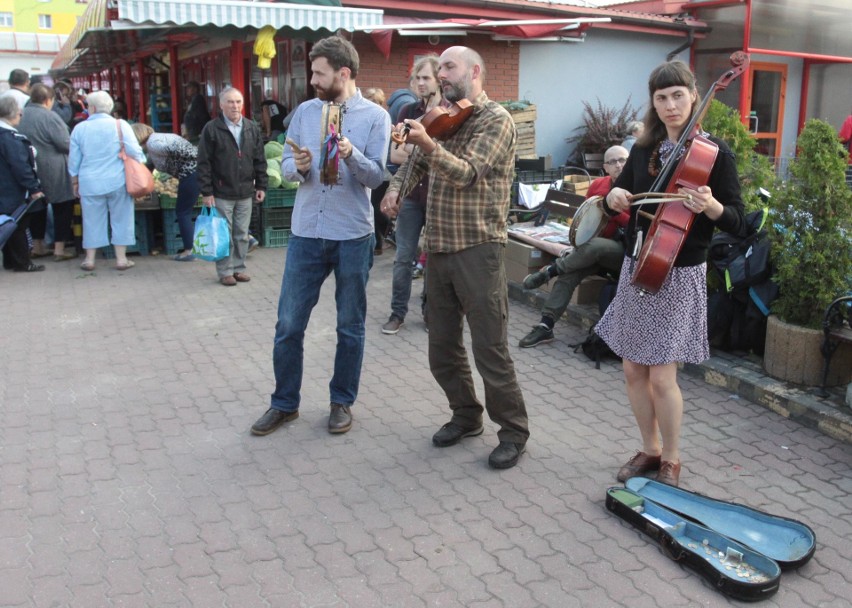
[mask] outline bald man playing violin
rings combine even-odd
[[[426,279],[430,370],[447,396],[453,417],[431,439],[436,447],[447,447],[483,432],[483,410],[498,427],[499,445],[489,454],[489,466],[499,469],[514,467],[524,450],[529,435],[527,413],[507,344],[508,295],[504,262],[507,222],[517,134],[511,117],[503,107],[488,98],[483,89],[485,67],[479,53],[466,47],[450,47],[440,57],[438,75],[444,97],[453,104],[466,100],[473,104],[472,112],[453,135],[432,137],[420,121],[404,120],[410,131],[406,140],[418,148],[395,175],[382,202],[383,212],[396,215],[401,195],[403,199],[421,178],[428,175],[430,182],[426,212],[425,244],[429,257]],[[485,407],[477,397],[463,338],[464,320],[470,329],[472,355],[485,388]],[[410,178],[403,184],[403,178],[410,170]]]
[[[413,263],[417,254],[419,239],[426,220],[426,210],[428,186],[428,176],[424,176],[400,203],[396,217],[395,234],[396,255],[394,260],[391,305],[391,313],[388,320],[382,327],[382,333],[390,335],[396,335],[403,325],[408,311],[413,275]],[[411,70],[420,102],[403,106],[399,113],[400,121],[422,118],[443,102],[438,76],[439,63],[437,55],[428,55],[417,60]],[[405,142],[399,144],[391,142],[389,155],[392,163],[402,166],[416,147],[413,143]],[[421,308],[426,322],[425,307],[426,295],[424,289]],[[405,130],[402,123],[397,128],[397,134]]]

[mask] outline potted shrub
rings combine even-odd
[[[578,160],[582,158],[587,169],[602,170],[603,155],[609,147],[620,144],[626,135],[628,124],[636,119],[638,111],[630,106],[630,96],[624,104],[621,108],[613,108],[603,105],[599,98],[595,107],[588,102],[584,101],[583,124],[575,129],[579,134],[566,138],[566,142],[578,144],[574,156]]]
[[[791,162],[789,179],[781,185],[772,201],[773,214],[770,227],[776,271],[774,277],[779,287],[779,297],[774,303],[768,325],[764,367],[772,377],[801,384],[816,385],[820,383],[823,359],[819,350],[823,335],[820,330],[825,310],[835,297],[849,291],[852,277],[852,192],[845,182],[845,171],[848,157],[832,125],[817,119],[810,119],[798,139],[798,157]],[[851,365],[841,363],[850,354],[841,352],[846,345],[842,345],[833,362],[828,384],[833,385],[849,382]]]
[[[726,142],[736,156],[737,170],[741,187],[741,191],[746,213],[765,207],[757,192],[761,187],[771,191],[775,188],[775,174],[773,165],[768,158],[755,152],[756,140],[742,122],[738,111],[715,99],[710,104],[701,124],[703,129]]]

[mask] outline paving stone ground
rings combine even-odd
[[[582,340],[583,328],[560,322],[556,341],[542,348],[520,349],[514,346],[538,319],[535,308],[513,301],[508,330],[532,425],[528,451],[516,468],[498,473],[487,468],[487,456],[497,441],[493,423],[483,435],[447,449],[432,448],[430,437],[449,418],[445,400],[428,371],[425,334],[413,290],[413,311],[398,336],[379,332],[389,313],[392,252],[376,258],[370,282],[367,345],[353,431],[339,437],[327,434],[328,384],[335,345],[333,283],[328,281],[309,325],[301,418],[266,438],[251,437],[248,427],[265,411],[272,386],[271,348],[285,249],[260,249],[249,258],[252,282],[228,289],[217,284],[212,263],[179,264],[162,257],[136,257],[137,267],[121,274],[101,259],[95,273],[85,273],[72,263],[48,263],[45,273],[0,275],[0,304],[4,314],[0,366],[0,606],[304,607],[463,607],[478,608],[720,606],[732,604],[694,573],[669,560],[652,541],[604,509],[604,497],[618,467],[640,446],[618,366],[606,362],[600,371],[568,345]],[[780,591],[760,606],[848,606],[852,587],[852,446],[684,373],[683,487],[807,522],[819,539],[815,557],[799,570],[783,573]]]

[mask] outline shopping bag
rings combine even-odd
[[[207,261],[217,261],[226,257],[230,254],[230,230],[227,220],[219,214],[215,208],[205,206],[197,217],[195,224],[192,253],[201,259]]]
[[[534,209],[541,205],[545,199],[550,186],[547,184],[532,184],[518,183],[518,202],[520,206],[529,209]]]

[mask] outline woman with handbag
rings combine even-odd
[[[87,255],[80,268],[87,271],[95,270],[96,249],[112,244],[115,250],[116,270],[127,270],[135,265],[126,256],[127,246],[135,244],[134,202],[127,190],[124,162],[120,156],[122,145],[127,156],[139,162],[144,162],[144,154],[130,126],[126,121],[114,119],[111,115],[114,103],[109,94],[104,91],[95,91],[86,97],[90,117],[75,127],[72,132],[68,168],[76,194],[81,200],[83,227],[83,246]]]
[[[155,133],[152,127],[143,123],[133,123],[132,129],[140,145],[145,151],[149,160],[158,171],[172,176],[178,179],[177,201],[175,210],[179,229],[184,248],[172,258],[176,261],[193,261],[196,257],[192,254],[194,233],[193,208],[197,205],[200,189],[197,174],[197,148],[181,136],[170,133]]]

